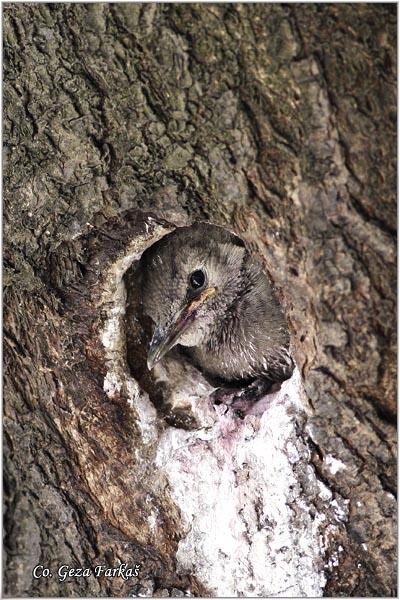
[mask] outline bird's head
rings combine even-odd
[[[150,369],[176,344],[187,346],[197,346],[206,341],[216,321],[225,318],[228,309],[244,285],[243,265],[247,252],[241,239],[223,228],[205,223],[196,223],[191,226],[179,228],[156,243],[145,252],[142,257],[143,273],[143,302],[144,312],[150,316],[155,326],[148,354],[148,365]]]

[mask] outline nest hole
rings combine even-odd
[[[155,377],[154,372],[149,370],[147,366],[147,355],[152,333],[153,324],[150,318],[144,313],[141,297],[142,277],[141,260],[137,259],[123,275],[123,282],[126,292],[126,307],[124,328],[126,340],[126,359],[130,375],[136,380],[142,390],[146,392],[157,411],[159,415],[168,425],[182,429],[191,430],[198,428],[200,424],[190,410],[180,408],[172,405],[171,399],[174,395],[175,381],[165,380],[159,380]],[[175,348],[168,354],[175,360],[184,360],[184,354],[179,348]]]

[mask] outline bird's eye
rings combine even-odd
[[[205,281],[205,276],[203,271],[201,270],[197,270],[193,272],[192,272],[189,279],[190,285],[192,289],[196,290],[200,288],[204,285]]]

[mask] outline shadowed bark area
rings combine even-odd
[[[277,289],[289,320],[295,358],[301,374],[309,413],[298,430],[304,461],[328,491],[337,520],[320,569],[326,580],[326,596],[395,596],[396,566],[396,403],[396,5],[385,4],[288,5],[272,4],[95,4],[3,4],[4,64],[4,353],[4,592],[13,596],[97,596],[210,594],[210,589],[195,571],[178,569],[176,553],[186,531],[167,476],[154,471],[156,447],[143,441],[138,404],[128,402],[130,389],[109,390],[107,343],[124,356],[126,346],[116,347],[104,333],[112,313],[108,289],[117,288],[125,271],[147,246],[175,225],[203,219],[232,228],[262,260]],[[118,578],[33,579],[32,568],[41,563],[56,573],[59,565],[116,564],[120,561],[141,565],[139,576],[128,581]],[[142,375],[145,348],[134,325],[136,344],[129,359],[131,371],[157,407],[158,393]],[[311,510],[332,522],[325,502],[304,485],[301,493]],[[162,414],[149,416],[149,437],[163,434],[169,426]]]

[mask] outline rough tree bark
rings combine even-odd
[[[4,214],[5,260],[4,465],[5,535],[4,592],[14,596],[95,596],[204,594],[375,596],[395,594],[395,455],[396,125],[396,6],[392,4],[279,5],[81,4],[4,4]],[[264,410],[243,420],[214,413],[206,402],[207,386],[188,364],[178,390],[166,367],[155,382],[144,369],[145,335],[136,318],[135,267],[143,249],[175,225],[203,218],[234,229],[264,261],[288,315],[298,370]],[[59,565],[117,565],[120,561],[141,565],[138,578],[71,578],[61,583],[56,574]],[[32,568],[39,563],[53,569],[54,577],[33,579]]]

